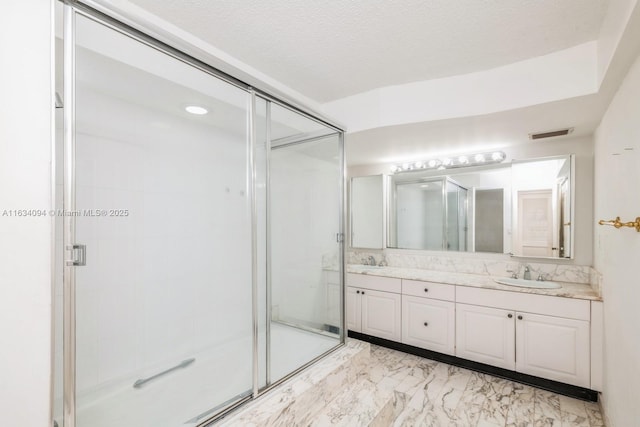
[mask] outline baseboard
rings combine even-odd
[[[524,384],[536,387],[567,396],[576,398],[587,401],[598,402],[598,392],[593,390],[517,372],[441,353],[360,333],[349,330],[347,336],[381,346],[430,359],[503,378],[508,379]]]

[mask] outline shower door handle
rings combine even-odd
[[[72,260],[69,260],[65,263],[69,266],[86,266],[86,245],[82,244],[75,244],[73,245],[67,246],[67,250],[70,250],[72,253]]]

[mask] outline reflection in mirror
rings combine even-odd
[[[572,219],[571,173],[573,155],[514,162],[512,167],[513,171],[513,193],[514,209],[513,216],[514,226],[513,253],[518,256],[537,257],[572,258]]]
[[[509,165],[501,164],[488,167],[477,167],[466,169],[446,170],[447,174],[442,176],[442,171],[424,171],[399,174],[390,177],[388,214],[389,248],[503,253],[510,250],[511,230],[510,212],[511,178]]]
[[[373,176],[355,177],[351,179],[350,194],[350,216],[351,248],[383,249],[384,245],[384,217],[383,175],[375,175]]]

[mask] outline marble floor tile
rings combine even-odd
[[[413,427],[604,427],[598,404],[571,398],[508,380],[385,348],[371,345],[366,357],[358,362],[360,367],[353,373],[335,372],[322,381],[314,377],[314,386],[322,389],[296,398],[298,402],[309,408],[295,408],[290,405],[292,392],[287,388],[283,388],[283,395],[271,399],[283,399],[276,403],[287,406],[280,415],[272,414],[268,422],[255,424],[261,426],[306,426],[385,427],[390,426]]]
[[[585,402],[585,407],[590,424],[591,427],[604,427],[605,425],[600,408],[598,403],[590,402]]]
[[[545,390],[536,389],[534,395],[534,427],[561,427],[562,423],[561,419],[560,400],[559,395]]]

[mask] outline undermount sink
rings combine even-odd
[[[500,284],[511,286],[527,288],[550,289],[554,289],[561,288],[561,285],[559,283],[551,281],[541,281],[521,279],[509,278],[500,278],[498,279],[494,279],[494,281]]]

